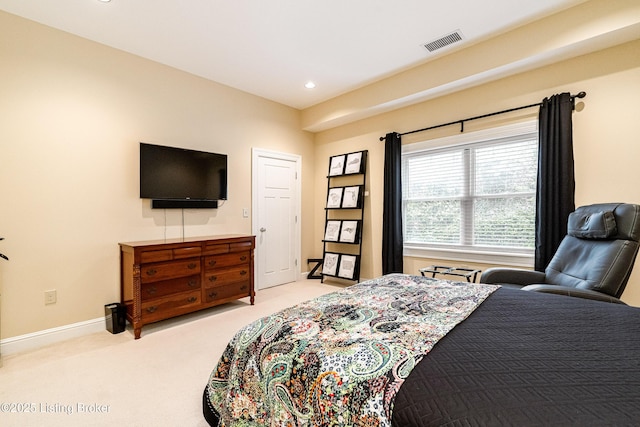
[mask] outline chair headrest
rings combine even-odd
[[[640,238],[640,206],[632,204],[618,203],[605,203],[603,204],[596,204],[579,207],[574,212],[569,215],[568,224],[568,234],[575,237],[586,239],[620,239],[638,241]]]
[[[617,229],[615,217],[612,211],[587,212],[578,210],[570,214],[568,220],[568,228],[567,233],[572,236],[585,239],[608,239],[617,234]]]

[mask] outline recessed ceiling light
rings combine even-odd
[[[105,2],[109,2],[112,0],[99,0],[99,1],[104,2],[107,3]]]
[[[314,82],[310,81],[305,84],[305,88],[309,89],[313,89],[317,86],[316,85]]]

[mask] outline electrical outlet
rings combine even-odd
[[[49,290],[44,292],[45,300],[45,305],[54,304],[56,303],[57,299],[57,292],[54,288],[54,290]]]
[[[249,210],[248,208],[244,208],[242,209],[243,217],[244,218],[248,218],[249,216]]]

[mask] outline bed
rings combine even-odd
[[[204,417],[211,426],[403,426],[623,426],[640,424],[640,309],[595,301],[482,285],[395,274],[363,282],[340,291],[311,300],[254,322],[236,333],[213,370],[203,393]]]

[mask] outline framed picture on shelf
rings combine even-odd
[[[338,269],[339,257],[340,255],[336,253],[325,253],[324,257],[323,264],[322,274],[332,276],[336,276]]]
[[[360,221],[356,220],[343,220],[341,226],[339,238],[339,242],[344,243],[356,243],[359,239],[359,235]]]
[[[353,186],[349,187],[344,187],[344,192],[341,207],[344,208],[355,208],[360,207],[360,186]]]
[[[357,255],[352,255],[342,254],[340,258],[339,268],[338,273],[338,277],[353,280],[356,275],[357,263]]]
[[[327,241],[337,242],[340,234],[341,224],[341,220],[329,220],[326,224],[324,240]]]
[[[344,187],[336,187],[334,188],[330,188],[328,193],[327,204],[326,208],[340,208],[341,206],[342,199]]]
[[[346,157],[346,161],[344,170],[344,174],[353,174],[362,173],[364,164],[362,160],[363,160],[363,152],[349,153]]]
[[[346,155],[342,155],[332,156],[330,159],[329,176],[335,176],[344,174],[345,160]]]

